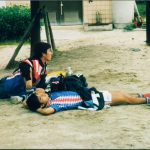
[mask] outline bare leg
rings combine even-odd
[[[122,92],[111,92],[112,96],[112,102],[110,104],[111,106],[115,105],[126,104],[133,104],[131,105],[140,104],[145,104],[146,103],[146,99],[144,98],[138,98]]]

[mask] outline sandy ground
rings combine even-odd
[[[129,105],[115,106],[98,112],[79,110],[75,110],[62,112],[49,116],[43,116],[39,114],[30,112],[30,111],[23,108],[21,104],[16,105],[7,100],[0,101],[0,140],[0,148],[17,148],[27,149],[31,148],[52,149],[105,149],[115,148],[118,149],[143,149],[150,148],[149,136],[150,126],[150,122],[149,115],[150,111],[147,105]],[[72,67],[75,73],[83,73],[87,78],[89,86],[94,86],[100,90],[109,90],[114,91],[119,90],[127,92],[149,92],[150,80],[150,73],[149,69],[150,63],[150,47],[146,46],[145,42],[146,38],[146,32],[143,30],[137,30],[129,32],[125,32],[122,30],[85,32],[79,28],[77,29],[63,28],[54,28],[53,31],[56,46],[58,50],[55,54],[52,61],[48,64],[48,71],[65,70],[68,66]],[[4,76],[13,70],[4,70],[5,67],[16,47],[17,46],[0,46],[0,53],[1,58],[0,62],[1,66],[0,76]],[[28,56],[30,48],[28,45],[24,45],[17,58],[17,61]],[[44,34],[41,35],[44,41]]]

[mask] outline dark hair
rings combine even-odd
[[[47,54],[45,53],[47,53],[47,49],[51,48],[51,45],[48,43],[43,42],[39,42],[35,44],[34,47],[34,57],[37,58],[41,58],[43,53]]]
[[[36,93],[34,93],[30,95],[27,99],[26,103],[28,107],[31,111],[35,111],[39,108],[41,107],[41,103],[39,102],[38,97],[34,94]]]

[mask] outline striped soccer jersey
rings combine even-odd
[[[55,112],[66,110],[77,109],[77,107],[82,105],[83,101],[79,95],[78,93],[70,91],[62,91],[60,92],[56,92],[50,93],[50,99],[47,105],[47,107],[51,107],[55,109]]]

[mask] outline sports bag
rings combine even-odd
[[[104,101],[103,94],[96,89],[95,87],[89,88],[88,87],[88,83],[87,85],[86,79],[83,75],[77,76],[78,75],[73,75],[64,77],[63,75],[59,75],[61,76],[51,78],[50,83],[49,83],[51,88],[51,92],[62,91],[73,91],[78,93],[81,97],[83,101],[87,101],[92,100],[93,104],[97,107],[97,110],[101,110],[104,106]],[[83,106],[85,107],[89,107],[86,104],[87,103],[82,103],[86,105]],[[92,95],[93,92],[93,97]],[[95,93],[95,97],[94,95]]]

